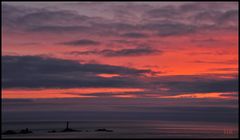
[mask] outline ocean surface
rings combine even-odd
[[[22,129],[29,128],[34,133],[30,134],[22,134],[6,135],[2,135],[2,138],[238,138],[238,126],[236,123],[235,125],[226,123],[216,123],[196,122],[198,123],[190,122],[162,121],[145,121],[147,120],[139,121],[122,121],[69,121],[69,127],[76,130],[81,130],[81,132],[59,132],[66,127],[66,121],[16,121],[2,122],[2,132],[9,130],[14,130],[18,132]],[[94,130],[102,128],[113,130],[113,132],[97,132]],[[47,133],[51,130],[56,130],[56,133]]]

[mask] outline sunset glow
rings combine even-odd
[[[238,80],[239,60],[238,47],[239,35],[238,2],[118,2],[2,2],[2,97],[3,106],[2,110],[4,121],[9,122],[14,121],[35,120],[52,121],[50,120],[79,121],[92,120],[117,121],[120,127],[120,120],[132,120],[169,122],[177,127],[177,121],[183,123],[188,122],[195,125],[195,122],[203,122],[207,125],[214,123],[229,128],[220,133],[215,126],[216,135],[206,135],[212,138],[225,136],[230,137],[237,137],[236,125],[238,121],[238,101],[239,95]],[[156,133],[165,134],[164,128],[158,128],[152,123],[146,123],[155,129],[145,135]],[[205,136],[206,131],[201,128],[201,136]],[[185,134],[174,128],[173,132]],[[195,132],[188,137],[194,136]],[[161,124],[165,127],[169,125]]]

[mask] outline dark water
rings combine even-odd
[[[58,132],[62,130],[66,127],[66,121],[28,121],[22,122],[17,121],[13,122],[2,122],[2,131],[9,130],[13,130],[18,131],[25,128],[28,128],[34,132],[33,134],[26,134],[6,135],[2,135],[2,137],[7,138],[238,138],[238,125],[229,124],[225,123],[210,123],[178,122],[156,121],[70,121],[70,128],[78,130],[82,130],[82,132]],[[95,130],[100,128],[104,128],[113,130],[113,132],[95,132]],[[57,133],[48,133],[49,130],[56,130]]]

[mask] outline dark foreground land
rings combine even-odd
[[[20,122],[19,124],[13,123],[7,123],[3,125],[4,130],[2,134],[2,138],[19,138],[23,139],[28,138],[238,138],[238,130],[237,125],[215,124],[210,124],[198,123],[200,124],[192,123],[161,122],[155,121],[120,121],[116,122],[106,121],[78,121],[76,122],[67,123],[59,122]]]

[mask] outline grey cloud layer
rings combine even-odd
[[[123,37],[137,38],[146,38],[149,36],[143,33],[131,32],[130,33],[126,33],[121,35]]]
[[[58,43],[60,44],[72,46],[84,46],[95,45],[99,45],[100,43],[96,41],[87,39],[80,39],[82,40],[77,40],[66,42]]]
[[[67,54],[78,55],[93,55],[91,54],[98,55],[102,55],[106,57],[116,57],[133,56],[141,56],[148,55],[159,54],[163,53],[162,51],[154,49],[147,47],[139,47],[141,48],[124,49],[116,50],[112,50],[108,49],[102,50],[84,51],[73,51]]]
[[[238,11],[236,3],[212,3],[204,2],[202,3],[188,3],[180,5],[174,5],[161,6],[160,2],[158,6],[158,3],[154,6],[149,5],[141,11],[140,16],[134,16],[140,18],[139,20],[144,20],[139,23],[126,22],[99,16],[99,17],[90,16],[80,14],[76,11],[64,10],[58,10],[52,11],[44,9],[37,9],[29,10],[20,6],[13,6],[9,4],[3,4],[3,25],[6,27],[12,25],[15,29],[19,28],[25,31],[44,32],[54,33],[63,32],[72,32],[88,34],[93,33],[100,35],[112,35],[117,36],[120,34],[127,37],[134,38],[147,37],[143,34],[135,33],[140,30],[153,33],[162,36],[172,36],[188,34],[196,31],[209,30],[222,29],[226,28],[227,29],[231,28],[236,29],[238,25]],[[119,14],[119,11],[128,11],[133,7],[138,10],[138,5],[132,4],[128,6],[119,4],[109,4],[119,9],[112,10]],[[16,14],[20,11],[24,14]],[[143,7],[141,4],[139,7]],[[108,7],[106,3],[106,8]]]

